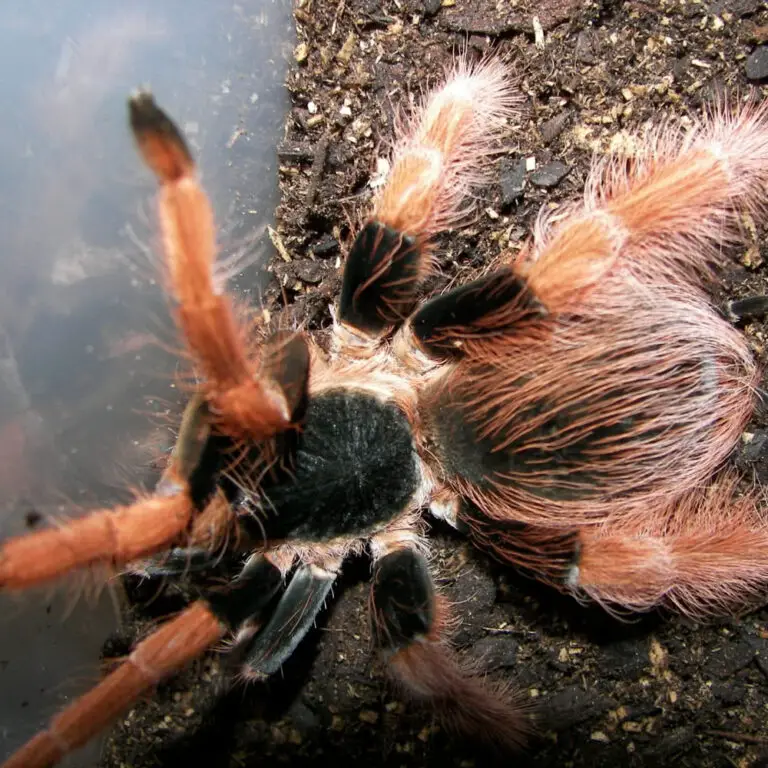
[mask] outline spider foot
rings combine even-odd
[[[425,557],[412,548],[397,548],[382,557],[375,563],[371,601],[371,610],[376,641],[388,659],[390,673],[403,690],[414,699],[430,706],[448,729],[479,740],[492,748],[510,751],[521,749],[532,730],[532,724],[522,700],[503,686],[495,686],[468,674],[443,637],[448,620],[446,605],[437,597]]]

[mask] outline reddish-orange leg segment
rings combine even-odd
[[[171,461],[153,496],[138,501],[133,505],[98,511],[60,526],[13,538],[0,544],[0,589],[12,590],[23,589],[52,580],[70,571],[98,563],[120,566],[165,549],[190,528],[195,509],[187,486],[209,434],[208,416],[205,402],[198,396],[191,401],[185,412]]]
[[[211,206],[196,177],[194,162],[181,134],[174,124],[157,106],[149,93],[139,92],[132,97],[129,105],[131,126],[143,159],[160,181],[159,212],[170,289],[178,302],[176,317],[189,349],[202,372],[206,397],[224,432],[235,438],[261,440],[287,428],[290,418],[289,408],[279,386],[268,378],[258,378],[256,367],[247,357],[246,331],[238,324],[230,298],[218,289],[214,281],[215,232]]]
[[[65,756],[82,746],[111,723],[141,695],[171,673],[198,656],[225,635],[226,628],[203,602],[196,602],[140,643],[125,661],[99,684],[53,718],[47,730],[35,736],[5,762],[1,768],[47,768],[54,765]]]
[[[52,580],[72,570],[97,563],[120,565],[142,558],[166,548],[189,524],[194,509],[186,491],[171,496],[150,498],[130,506],[98,511],[60,527],[10,539],[0,546],[0,588],[7,590],[23,589]]]

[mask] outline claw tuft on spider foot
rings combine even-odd
[[[135,139],[146,163],[161,181],[174,181],[190,173],[194,167],[194,161],[181,132],[163,110],[158,107],[150,91],[139,89],[132,94],[129,100],[129,121]]]

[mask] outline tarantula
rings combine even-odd
[[[600,601],[612,610],[645,610],[664,604],[697,616],[759,605],[768,583],[768,525],[758,489],[740,490],[739,479],[724,466],[753,410],[760,373],[745,339],[711,303],[708,292],[725,260],[723,246],[737,242],[742,212],[762,213],[768,173],[768,107],[754,103],[731,110],[723,106],[685,132],[665,123],[642,138],[631,155],[596,160],[583,201],[539,219],[533,241],[514,258],[505,255],[481,277],[420,304],[419,285],[433,266],[434,236],[465,221],[472,190],[488,182],[492,154],[520,101],[502,63],[491,58],[472,64],[462,57],[400,127],[389,174],[346,258],[340,299],[332,311],[332,341],[328,353],[305,333],[281,331],[261,340],[216,277],[212,212],[181,133],[145,91],[130,98],[130,125],[144,160],[160,181],[159,208],[169,291],[175,300],[175,315],[200,383],[186,410],[172,456],[154,494],[126,507],[99,511],[59,527],[8,540],[0,547],[0,585],[7,590],[24,589],[93,563],[105,563],[156,574],[181,574],[219,548],[243,555],[242,571],[226,588],[210,591],[137,645],[128,658],[6,762],[6,768],[50,766],[103,729],[144,691],[231,633],[242,657],[243,677],[257,679],[275,673],[297,646],[324,604],[347,555],[368,548],[373,559],[370,605],[376,641],[398,683],[415,698],[432,705],[451,727],[508,747],[522,746],[532,726],[523,703],[462,670],[445,637],[451,610],[432,584],[422,520],[425,510],[462,530],[505,562],[523,567],[561,590]],[[755,307],[750,301],[730,307],[737,314]]]

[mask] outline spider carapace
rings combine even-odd
[[[697,616],[744,609],[765,601],[768,581],[768,524],[759,490],[744,486],[726,463],[752,413],[760,375],[747,341],[709,299],[727,246],[738,242],[741,214],[763,215],[768,168],[768,117],[763,104],[716,105],[711,114],[684,129],[667,122],[640,135],[631,154],[596,159],[583,200],[541,217],[531,242],[514,257],[504,253],[473,281],[421,302],[422,279],[436,266],[434,236],[462,224],[473,210],[473,193],[492,182],[493,155],[504,150],[511,118],[521,103],[501,61],[460,59],[399,126],[388,175],[346,257],[340,299],[331,308],[331,341],[325,348],[300,330],[260,333],[224,289],[216,271],[212,213],[184,139],[146,91],[129,100],[130,126],[145,162],[158,178],[166,284],[197,381],[167,467],[154,493],[126,507],[97,511],[65,525],[9,540],[0,547],[0,586],[20,590],[101,562],[147,574],[181,577],[228,551],[243,563],[238,576],[224,588],[202,589],[198,600],[139,643],[126,660],[7,761],[6,768],[50,766],[96,734],[157,682],[229,635],[238,651],[244,679],[260,679],[277,671],[312,625],[348,555],[368,549],[372,560],[371,614],[375,640],[402,690],[435,708],[448,726],[507,748],[520,747],[531,730],[531,715],[521,698],[463,671],[446,637],[452,610],[434,587],[423,523],[425,510],[460,529],[506,562],[523,567],[559,589],[598,600],[612,610],[646,610],[663,604]],[[731,305],[731,314],[755,309],[749,301]]]

